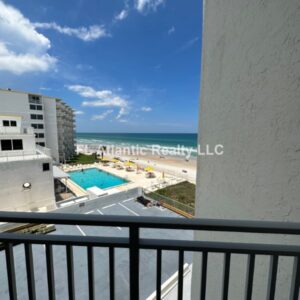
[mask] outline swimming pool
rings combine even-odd
[[[90,168],[88,169],[83,169],[83,171],[79,170],[80,171],[72,171],[68,173],[70,176],[71,180],[84,189],[87,189],[91,187],[95,186],[102,189],[105,189],[124,184],[130,182],[122,178],[101,170],[97,168]]]

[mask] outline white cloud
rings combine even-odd
[[[173,25],[168,31],[169,36],[170,35],[175,32],[175,28]]]
[[[73,113],[76,115],[82,115],[85,113],[83,111],[79,110],[78,110]]]
[[[117,21],[121,21],[127,18],[129,13],[127,9],[123,9],[120,13],[115,16],[115,20]]]
[[[47,53],[51,46],[51,44],[48,38],[36,31],[34,26],[29,19],[25,18],[20,11],[0,0],[0,70],[7,71],[19,75],[26,72],[39,71],[46,71],[55,65],[56,59]]]
[[[93,98],[98,100],[87,101],[83,101],[82,104],[83,106],[96,107],[115,107],[119,108],[119,112],[116,119],[120,119],[124,115],[128,114],[129,110],[129,102],[125,99],[120,96],[115,94],[112,90],[96,90],[91,87],[87,86],[77,85],[71,85],[67,87],[68,89],[79,94],[81,96],[85,98]]]
[[[34,23],[35,28],[47,29],[51,29],[55,30],[60,33],[65,34],[69,36],[74,36],[84,41],[93,41],[98,39],[104,37],[110,36],[107,31],[103,25],[94,25],[87,27],[80,27],[76,28],[66,27],[61,26],[54,22],[49,22],[51,23]]]
[[[144,13],[153,10],[151,11],[156,11],[158,6],[159,6],[165,3],[166,0],[135,0],[135,7],[140,13]]]
[[[141,111],[145,112],[149,112],[153,110],[152,109],[151,107],[143,107],[142,106]]]
[[[75,67],[79,70],[92,70],[93,68],[93,66],[92,65],[84,64],[77,64]]]
[[[185,43],[182,47],[179,48],[178,52],[181,52],[186,50],[190,48],[196,44],[200,39],[199,37],[194,37],[196,38],[191,39]]]
[[[106,111],[101,114],[97,115],[93,115],[92,120],[104,120],[107,116],[113,112],[113,110],[108,110]]]

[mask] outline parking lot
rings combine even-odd
[[[96,208],[83,207],[79,210],[84,214],[107,215],[146,216],[173,217],[180,217],[167,209],[159,207],[145,207],[133,199],[127,199],[122,201],[112,201],[108,203],[99,204]],[[145,299],[155,290],[156,278],[156,252],[153,250],[140,250],[140,295],[141,299]],[[109,279],[108,248],[94,248],[95,285],[96,299],[109,299]],[[129,299],[129,254],[128,249],[115,249],[115,299]],[[76,226],[56,225],[56,230],[50,234],[94,236],[128,237],[128,228],[112,227]],[[85,247],[74,247],[74,275],[76,299],[88,299],[87,251]],[[67,278],[66,253],[64,246],[53,246],[55,285],[57,299],[68,299]],[[45,249],[44,245],[33,245],[34,267],[37,299],[47,299],[47,283]],[[14,247],[14,256],[15,262],[18,299],[28,299],[24,249],[23,245],[18,245]],[[192,231],[170,230],[142,229],[140,235],[143,238],[176,239],[192,239]],[[170,277],[177,271],[178,263],[178,256],[176,252],[172,251],[163,251],[162,262],[162,283]],[[0,272],[0,299],[9,300],[8,292],[6,272]],[[5,254],[2,250],[0,253],[0,270],[6,270],[5,261]],[[185,262],[191,264],[191,255],[187,253],[185,256]],[[68,212],[72,214],[72,207],[70,207]]]

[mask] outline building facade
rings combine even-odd
[[[57,162],[63,162],[71,158],[75,153],[75,120],[72,108],[65,104],[62,100],[41,95],[15,91],[8,89],[9,90],[0,89],[0,114],[12,114],[19,115],[22,119],[23,126],[28,127],[32,127],[34,131],[36,144],[40,146],[50,148],[53,159]]]
[[[300,52],[300,12],[298,0],[285,1],[281,0],[263,1],[233,0],[205,0],[204,10],[200,113],[199,124],[199,145],[210,145],[223,144],[225,154],[218,156],[200,156],[198,162],[198,171],[196,201],[196,216],[200,218],[279,221],[300,222],[300,175],[300,89],[299,78],[300,66],[299,62]],[[237,233],[228,235],[196,232],[196,239],[201,240],[285,244],[299,243],[299,237],[277,236],[263,237],[253,234]],[[238,255],[232,256],[228,299],[240,299],[245,287],[247,260]],[[215,288],[222,285],[222,274],[223,257],[213,254],[208,257],[209,263],[207,283],[207,299],[221,299],[222,288]],[[256,280],[254,282],[252,299],[266,299],[266,290],[270,260],[265,257],[259,257],[255,265]],[[276,299],[288,299],[293,263],[291,259],[281,257],[278,269]],[[195,258],[193,268],[192,299],[200,299],[201,260]]]
[[[0,114],[0,211],[46,211],[55,208],[54,183],[53,184],[52,160],[49,149],[36,145],[36,140],[34,131],[32,127],[28,127],[22,123],[22,116],[11,114]]]
[[[60,161],[64,162],[70,159],[75,153],[75,122],[73,109],[69,106],[59,99],[56,99],[56,104],[57,124],[58,140],[59,150],[58,148],[59,153]]]

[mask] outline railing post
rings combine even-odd
[[[253,283],[254,274],[255,264],[255,253],[254,255],[253,253],[248,255],[247,270],[246,281],[245,298],[246,300],[250,300],[252,299]]]
[[[294,258],[293,272],[292,277],[290,295],[290,300],[297,300],[299,299],[300,287],[300,256],[298,256]]]
[[[129,228],[130,252],[130,265],[129,263],[130,269],[130,299],[133,300],[138,300],[139,298],[139,228],[137,225],[133,225]]]
[[[275,299],[276,284],[278,267],[278,255],[274,255],[270,257],[269,277],[269,278],[267,294],[267,300],[270,300]]]
[[[230,273],[230,269],[231,253],[225,253],[224,256],[224,261],[223,278],[223,283],[222,294],[222,298],[223,300],[227,300],[228,299],[229,281]]]
[[[11,300],[17,300],[17,296],[16,279],[15,268],[13,250],[13,245],[10,243],[9,243],[5,245],[6,259],[7,276],[9,291],[9,295]]]
[[[32,245],[30,244],[24,244],[25,249],[26,269],[27,279],[28,291],[28,295],[30,300],[36,300],[35,283],[34,269],[33,260]]]

